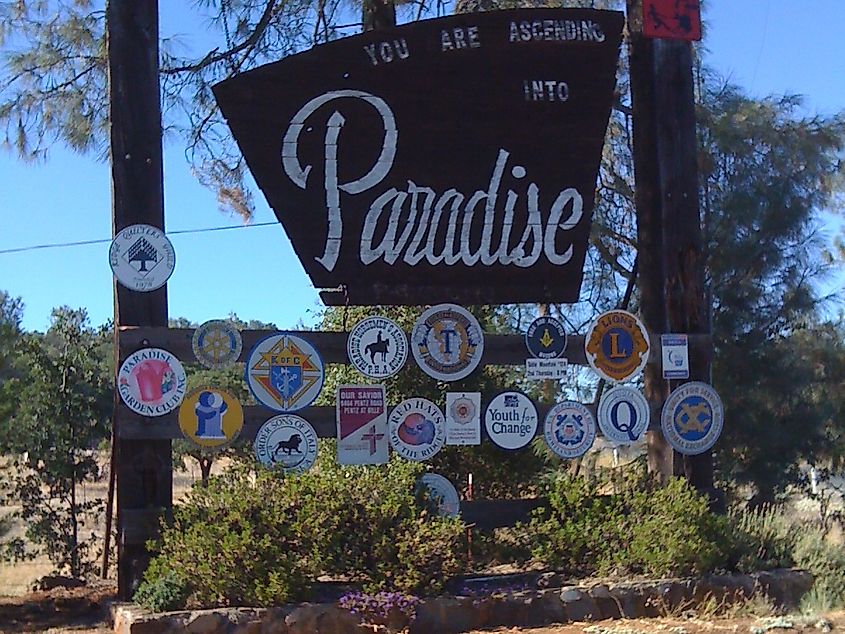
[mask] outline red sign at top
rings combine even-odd
[[[643,34],[649,38],[657,38],[687,40],[701,40],[701,33],[700,0],[643,0]]]

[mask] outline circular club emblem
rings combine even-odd
[[[456,517],[460,514],[460,500],[458,492],[451,482],[446,478],[440,475],[432,473],[427,473],[422,475],[418,482],[418,488],[423,488],[427,489],[430,497],[437,505],[439,516]]]
[[[265,467],[278,468],[287,473],[301,473],[311,468],[317,457],[317,434],[309,422],[299,416],[290,414],[282,414],[269,419],[258,430],[254,443],[255,456]]]
[[[239,331],[230,322],[222,320],[212,320],[204,323],[195,330],[192,339],[192,348],[196,358],[203,365],[210,368],[219,368],[234,364],[240,356],[242,349],[242,339]]]
[[[690,455],[700,454],[710,449],[715,443],[722,431],[724,417],[722,401],[713,387],[703,382],[690,382],[679,387],[671,393],[663,407],[661,421],[662,431],[668,443],[679,453]]]
[[[187,394],[181,404],[178,415],[179,425],[185,437],[201,447],[209,449],[219,449],[232,443],[241,432],[244,420],[242,408],[237,398],[225,391],[209,387],[202,387],[194,390]]]
[[[467,377],[479,364],[484,349],[483,334],[477,320],[462,307],[452,304],[440,304],[425,311],[416,322],[411,337],[414,358],[423,371],[433,378],[445,381],[455,381]]]
[[[418,398],[414,398],[403,401],[391,411],[389,419],[389,439],[392,447],[401,457],[414,461],[423,461],[432,457],[444,446],[446,438],[444,415],[436,404],[426,399]]]
[[[590,366],[605,379],[614,382],[620,382],[638,375],[644,367],[648,359],[650,346],[648,334],[642,322],[634,315],[626,311],[614,310],[601,314],[591,326],[585,338],[585,353]]]
[[[561,357],[566,349],[567,338],[563,324],[555,318],[550,316],[540,316],[530,324],[525,336],[526,345],[533,358],[539,358],[548,359]]]
[[[177,358],[168,351],[157,348],[146,348],[132,354],[122,363],[118,376],[118,390],[122,400],[131,410],[144,416],[160,416],[175,410],[183,400],[186,390],[186,376],[183,367]]]
[[[504,449],[513,450],[522,448],[529,444],[536,434],[538,423],[538,416],[536,408],[531,400],[522,392],[508,391],[499,394],[492,399],[488,405],[485,414],[485,427],[488,435],[493,443]]]
[[[606,391],[602,396],[597,411],[598,425],[604,435],[609,441],[619,444],[630,444],[639,440],[648,427],[650,416],[650,412],[648,402],[638,389],[627,386],[616,386]]]
[[[449,410],[453,420],[460,425],[465,425],[471,423],[475,418],[477,413],[475,404],[472,399],[465,397],[459,397],[453,401]]]
[[[560,457],[568,459],[579,457],[588,451],[596,437],[596,424],[593,416],[587,407],[580,403],[572,401],[564,401],[554,405],[547,413],[544,424],[544,437],[551,450]]]
[[[377,316],[366,318],[356,324],[350,332],[347,341],[347,353],[352,365],[363,375],[371,378],[382,379],[396,374],[405,364],[408,352],[407,337],[400,327],[393,320]]]
[[[273,410],[285,412],[296,411],[305,407],[312,403],[320,393],[324,379],[324,370],[322,360],[314,347],[302,338],[282,333],[269,336],[258,342],[248,356],[245,369],[245,378],[253,394],[258,401]]]
[[[163,231],[153,226],[144,224],[136,224],[123,229],[113,238],[109,252],[110,266],[119,283],[131,290],[145,292],[153,291],[163,286],[168,280],[175,268],[175,252],[172,244]]]

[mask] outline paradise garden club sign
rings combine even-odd
[[[600,155],[612,101],[623,20],[622,13],[579,9],[531,9],[468,14],[417,22],[334,41],[216,84],[213,91],[249,166],[316,288],[346,287],[346,293],[323,292],[327,304],[501,303],[530,301],[569,302],[578,300]]]

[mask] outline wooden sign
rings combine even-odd
[[[418,22],[338,40],[229,79],[213,87],[215,95],[256,181],[284,227],[315,288],[347,290],[321,294],[327,304],[375,304],[553,302],[577,302],[588,238],[598,166],[612,102],[623,19],[622,13],[579,9],[532,9],[466,14]],[[282,289],[286,272],[272,271]]]
[[[701,27],[700,4],[698,0],[643,0],[643,33],[646,37],[653,38],[684,40],[701,40]]]

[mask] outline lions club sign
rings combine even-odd
[[[529,301],[578,301],[598,167],[613,95],[623,19],[622,13],[581,9],[531,9],[457,15],[341,39],[231,78],[214,86],[215,95],[257,183],[283,225],[314,286],[325,289],[345,287],[346,293],[323,292],[323,300],[331,304],[503,303]]]

